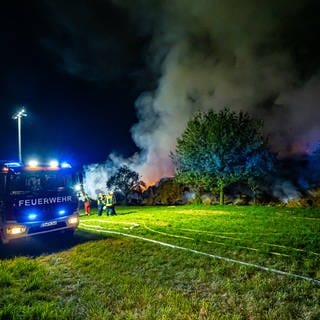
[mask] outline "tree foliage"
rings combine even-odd
[[[199,188],[203,188],[209,190],[218,189],[220,194],[220,204],[224,203],[224,188],[234,182],[242,181],[246,181],[253,186],[259,183],[260,179],[273,168],[273,162],[274,158],[267,146],[267,141],[263,136],[260,131],[262,127],[262,121],[251,118],[249,114],[241,111],[237,113],[226,108],[218,112],[212,110],[206,113],[199,112],[195,117],[188,122],[185,130],[181,136],[177,139],[177,144],[175,152],[172,157],[176,167],[176,177],[178,181],[195,185]]]
[[[107,180],[106,185],[108,189],[112,189],[112,190],[120,192],[125,196],[126,200],[130,192],[134,191],[141,192],[143,191],[146,186],[145,184],[140,178],[138,173],[130,169],[128,166],[124,165],[125,166],[122,166]]]

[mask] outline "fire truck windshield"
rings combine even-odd
[[[7,189],[10,194],[25,193],[31,192],[50,191],[60,191],[72,187],[72,178],[71,174],[68,174],[59,172],[37,171],[27,172],[23,171],[9,175],[7,182]]]

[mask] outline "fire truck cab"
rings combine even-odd
[[[25,238],[36,235],[57,232],[71,234],[75,231],[79,224],[79,210],[77,194],[73,187],[75,183],[76,175],[70,165],[66,163],[59,164],[55,162],[48,165],[42,165],[34,164],[26,165],[16,162],[0,162],[0,242],[7,243],[14,239]]]

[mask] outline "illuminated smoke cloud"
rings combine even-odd
[[[248,111],[254,116],[262,118],[273,150],[283,155],[312,150],[320,137],[320,109],[317,104],[320,99],[320,81],[316,71],[320,68],[317,46],[320,30],[317,14],[319,9],[315,1],[271,0],[267,1],[247,0],[240,1],[236,0],[217,1],[203,0],[173,0],[169,1],[157,0],[113,0],[114,4],[129,14],[131,25],[135,28],[137,37],[151,38],[148,56],[148,65],[159,75],[155,88],[147,90],[137,99],[135,105],[138,121],[132,128],[132,137],[142,152],[131,159],[123,159],[118,156],[110,156],[115,163],[127,163],[141,174],[144,181],[151,183],[158,181],[161,177],[173,175],[173,167],[168,154],[175,149],[176,138],[182,133],[188,120],[199,110],[205,111],[211,108],[218,110],[227,106],[234,110]],[[109,33],[105,39],[111,38]]]
[[[83,182],[85,190],[86,193],[91,197],[95,199],[97,195],[101,192],[102,193],[106,193],[106,182],[112,173],[112,168],[111,170],[110,166],[107,161],[106,163],[102,164],[95,164],[89,165],[84,167],[84,173]]]
[[[293,186],[291,182],[287,181],[276,181],[274,185],[273,194],[276,198],[281,199],[282,202],[287,203],[291,200],[295,199],[299,199],[301,197],[301,193]]]
[[[278,150],[284,154],[311,153],[319,146],[320,140],[320,111],[319,107],[320,95],[320,79],[318,76],[314,76],[300,88],[288,92],[281,95],[278,100],[282,109],[282,115],[279,114],[272,118],[266,116],[265,121],[268,125],[269,133],[272,138],[270,142],[274,145],[274,149]],[[290,149],[284,149],[287,145]]]
[[[132,129],[133,139],[142,150],[144,157],[142,165],[137,167],[147,181],[155,181],[164,176],[170,176],[173,172],[172,164],[168,156],[170,151],[174,151],[176,139],[183,131],[188,120],[198,110],[206,111],[210,108],[220,109],[228,105],[231,109],[248,111],[255,116],[264,119],[266,132],[270,137],[271,147],[281,155],[286,155],[311,150],[312,144],[320,138],[319,79],[316,77],[304,82],[299,79],[299,69],[295,66],[292,53],[277,36],[281,37],[281,33],[286,34],[283,21],[290,24],[308,2],[276,1],[268,1],[264,3],[256,1],[179,1],[161,2],[149,1],[138,1],[139,5],[131,9],[134,17],[141,22],[142,29],[144,25],[153,30],[153,54],[155,62],[162,59],[161,74],[156,92],[142,94],[135,104],[140,121]],[[120,0],[116,3],[124,5],[130,2]]]

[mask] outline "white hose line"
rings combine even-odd
[[[278,274],[292,277],[316,283],[320,285],[320,280],[308,277],[271,268],[238,260],[217,255],[207,253],[196,250],[175,245],[147,238],[115,231],[105,229],[99,226],[95,226],[89,225],[82,223],[81,226],[85,229],[92,230],[104,233],[115,234],[145,241],[176,249],[190,252],[206,256],[212,258],[221,260],[238,264],[259,269],[270,272]]]
[[[180,230],[193,232],[200,233],[204,233],[208,235],[212,235],[214,237],[229,239],[237,241],[246,240],[241,238],[236,238],[228,236],[224,236],[216,233],[206,231],[191,229],[186,229],[184,228]],[[305,250],[292,247],[290,247],[282,245],[273,244],[265,242],[262,242],[263,245],[271,246],[281,248],[299,252],[304,252],[319,256],[320,256],[320,254],[312,251],[307,251]],[[291,255],[281,254],[279,255],[289,256]]]
[[[139,224],[134,222],[129,222],[115,221],[99,219],[81,219],[81,225],[83,221],[84,222],[94,222],[114,224],[122,224],[134,226],[139,226]]]
[[[184,236],[180,236],[154,230],[144,224],[143,223],[144,228],[152,232],[168,236],[169,237],[182,238],[180,239],[193,240],[193,241],[196,239]],[[225,246],[231,246],[235,247],[249,250],[257,252],[259,250],[258,249],[245,246],[237,245],[228,245],[228,244],[215,241],[208,240],[204,240],[204,242],[208,243],[212,243]],[[269,252],[269,254],[280,256],[289,257],[291,256],[289,255],[277,252]],[[240,239],[235,238],[227,237],[222,236],[222,238],[226,238],[234,240],[242,240],[239,238]],[[206,234],[210,234],[208,233],[206,232]],[[214,233],[209,233],[212,234]]]

